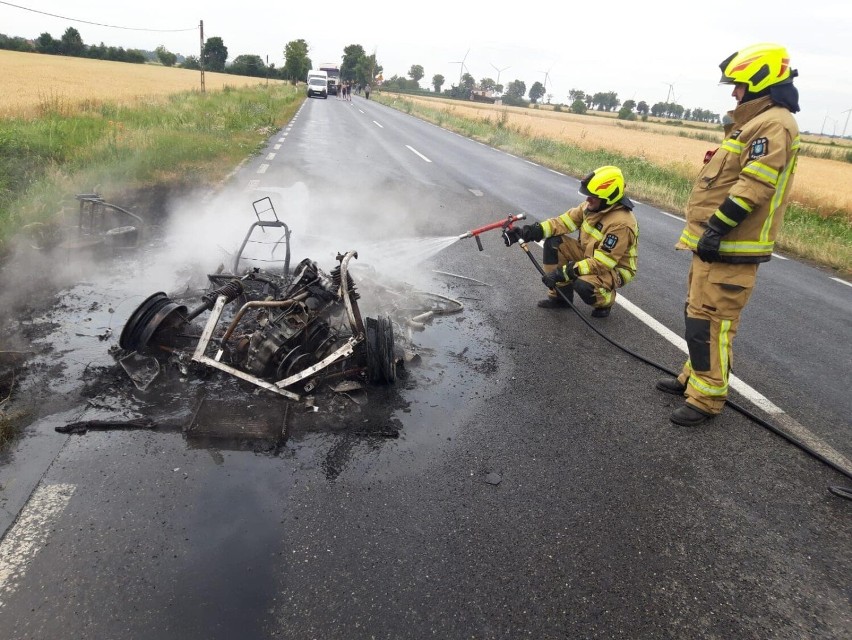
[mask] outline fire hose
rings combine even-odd
[[[725,404],[739,413],[800,449],[852,481],[852,472],[828,458],[805,443],[733,401],[728,399]],[[589,328],[615,347],[643,362],[673,377],[678,377],[678,373],[642,355],[619,343],[602,332],[577,310],[572,301],[560,288],[556,286],[555,291],[567,305]],[[459,236],[460,240],[472,237],[476,240],[479,251],[484,250],[479,235],[488,231],[500,229],[507,246],[511,245],[506,233],[513,229],[514,222],[527,218],[525,213],[515,215],[510,215],[506,218],[469,231]],[[546,275],[544,269],[530,250],[527,242],[520,237],[517,242],[542,277]],[[852,499],[852,489],[838,486],[830,486],[829,491],[842,498]]]

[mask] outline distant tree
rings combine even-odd
[[[522,100],[526,92],[526,86],[524,82],[516,79],[508,84],[506,88],[506,94],[519,100]]]
[[[85,56],[86,47],[78,30],[72,27],[68,27],[61,38],[59,45],[59,51],[62,55],[80,57]]]
[[[35,48],[37,53],[52,54],[56,54],[59,52],[60,42],[54,39],[49,32],[44,32],[36,39]]]
[[[375,54],[370,55],[362,57],[358,62],[356,68],[356,81],[362,85],[368,84],[375,85],[377,82],[377,78],[381,76],[384,68],[378,62]]]
[[[647,117],[649,110],[648,104],[644,101],[640,101],[636,107],[636,111],[641,114]]]
[[[501,84],[494,84],[493,89],[495,93],[502,94],[504,89],[504,85],[500,83]]]
[[[285,46],[284,54],[285,62],[283,69],[283,77],[293,83],[300,81],[304,81],[312,67],[312,62],[308,55],[309,47],[304,39],[299,39],[288,42]]]
[[[353,82],[362,82],[358,77],[358,67],[366,57],[364,47],[358,44],[351,44],[344,48],[344,53],[340,69],[341,79]]]
[[[496,84],[494,80],[489,77],[485,77],[480,80],[479,85],[480,89],[484,91],[493,91]]]
[[[167,50],[164,45],[161,45],[156,48],[155,52],[158,59],[163,66],[170,67],[174,66],[177,60],[177,55]]]
[[[461,83],[463,88],[467,90],[468,92],[474,89],[476,85],[476,82],[473,76],[469,73],[464,73],[461,78]]]
[[[529,90],[529,94],[530,101],[535,105],[541,97],[545,95],[545,89],[541,82],[535,81]]]
[[[584,92],[578,89],[571,89],[568,94],[569,100],[572,103],[578,100],[584,100],[586,96]]]
[[[441,93],[441,88],[445,82],[445,77],[440,74],[435,74],[432,79],[431,83],[434,88],[435,93]]]
[[[266,74],[266,67],[261,57],[257,55],[244,55],[237,56],[234,60],[226,69],[227,72],[232,74],[255,77],[264,77]]]
[[[588,109],[585,101],[581,98],[576,98],[573,102],[570,107],[570,112],[577,114],[585,114]]]
[[[617,115],[618,119],[623,120],[636,120],[637,118],[636,114],[630,109],[625,106],[622,106]]]
[[[228,50],[221,37],[210,37],[205,43],[202,52],[205,70],[220,72],[224,70],[228,55]]]
[[[200,63],[198,57],[192,55],[188,55],[180,65],[181,68],[195,70],[200,70]]]
[[[0,49],[27,52],[34,52],[34,46],[26,39],[19,37],[10,37],[0,33]]]
[[[415,64],[411,66],[408,72],[408,76],[419,86],[419,81],[425,76],[423,66]]]

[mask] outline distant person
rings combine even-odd
[[[616,297],[616,290],[628,284],[636,275],[638,252],[638,223],[632,211],[634,205],[626,195],[623,174],[617,166],[603,166],[588,174],[580,183],[579,193],[586,196],[585,202],[556,217],[506,232],[505,237],[508,246],[522,239],[526,242],[544,240],[542,266],[545,273],[543,280],[550,290],[547,298],[538,302],[538,306],[550,309],[570,306],[557,292],[557,288],[572,302],[575,290],[585,303],[593,307],[591,315],[597,319],[609,316]],[[579,230],[579,239],[569,235]]]
[[[336,85],[336,95],[338,100],[343,99],[342,92],[342,84],[339,80]]]
[[[365,84],[364,89],[365,97],[368,101],[370,94],[371,88],[369,84]]]
[[[679,376],[657,381],[658,390],[685,397],[685,403],[671,414],[670,420],[680,426],[697,426],[721,412],[727,398],[732,361],[732,342],[737,331],[740,316],[752,293],[759,264],[770,260],[789,198],[800,142],[798,125],[792,114],[799,112],[798,91],[792,83],[798,72],[790,67],[788,51],[778,44],[757,44],[734,53],[720,64],[722,75],[720,82],[733,85],[732,95],[738,105],[729,112],[724,126],[725,138],[719,148],[707,153],[686,207],[686,226],[675,248],[693,252],[687,283],[685,334],[689,356]]]

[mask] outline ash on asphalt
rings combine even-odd
[[[370,452],[392,444],[405,454],[396,463],[409,468],[412,456],[455,437],[454,411],[474,400],[496,369],[497,356],[472,336],[480,322],[474,309],[465,308],[458,314],[434,317],[422,332],[395,325],[396,337],[417,357],[407,363],[399,362],[396,385],[371,386],[334,392],[331,384],[319,384],[313,406],[293,402],[212,369],[166,364],[149,387],[139,390],[119,364],[118,338],[128,316],[150,292],[141,282],[157,260],[159,242],[155,239],[135,254],[116,255],[95,264],[72,265],[66,269],[66,283],[47,294],[51,282],[43,266],[58,256],[30,255],[32,277],[25,282],[33,290],[43,285],[42,293],[17,305],[15,315],[7,320],[6,345],[15,337],[29,347],[25,359],[16,363],[15,403],[29,415],[31,424],[43,419],[55,423],[59,414],[78,422],[150,419],[155,423],[155,432],[181,432],[189,448],[246,450],[273,455],[305,455],[308,449],[319,455],[324,474],[330,479],[370,458]]]

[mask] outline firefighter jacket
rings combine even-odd
[[[729,113],[733,120],[725,129],[725,137],[720,148],[708,154],[689,199],[686,211],[686,226],[675,248],[696,251],[697,243],[708,226],[722,235],[719,250],[722,262],[739,263],[760,263],[770,259],[787,204],[800,145],[798,126],[789,110],[772,102],[771,97],[765,96],[739,105]]]
[[[579,242],[586,258],[574,264],[579,275],[612,273],[615,282],[622,286],[626,284],[636,276],[637,267],[639,230],[637,221],[632,211],[633,204],[627,197],[604,210],[593,212],[588,210],[585,202],[556,217],[541,222],[544,238],[572,233],[579,229]]]

